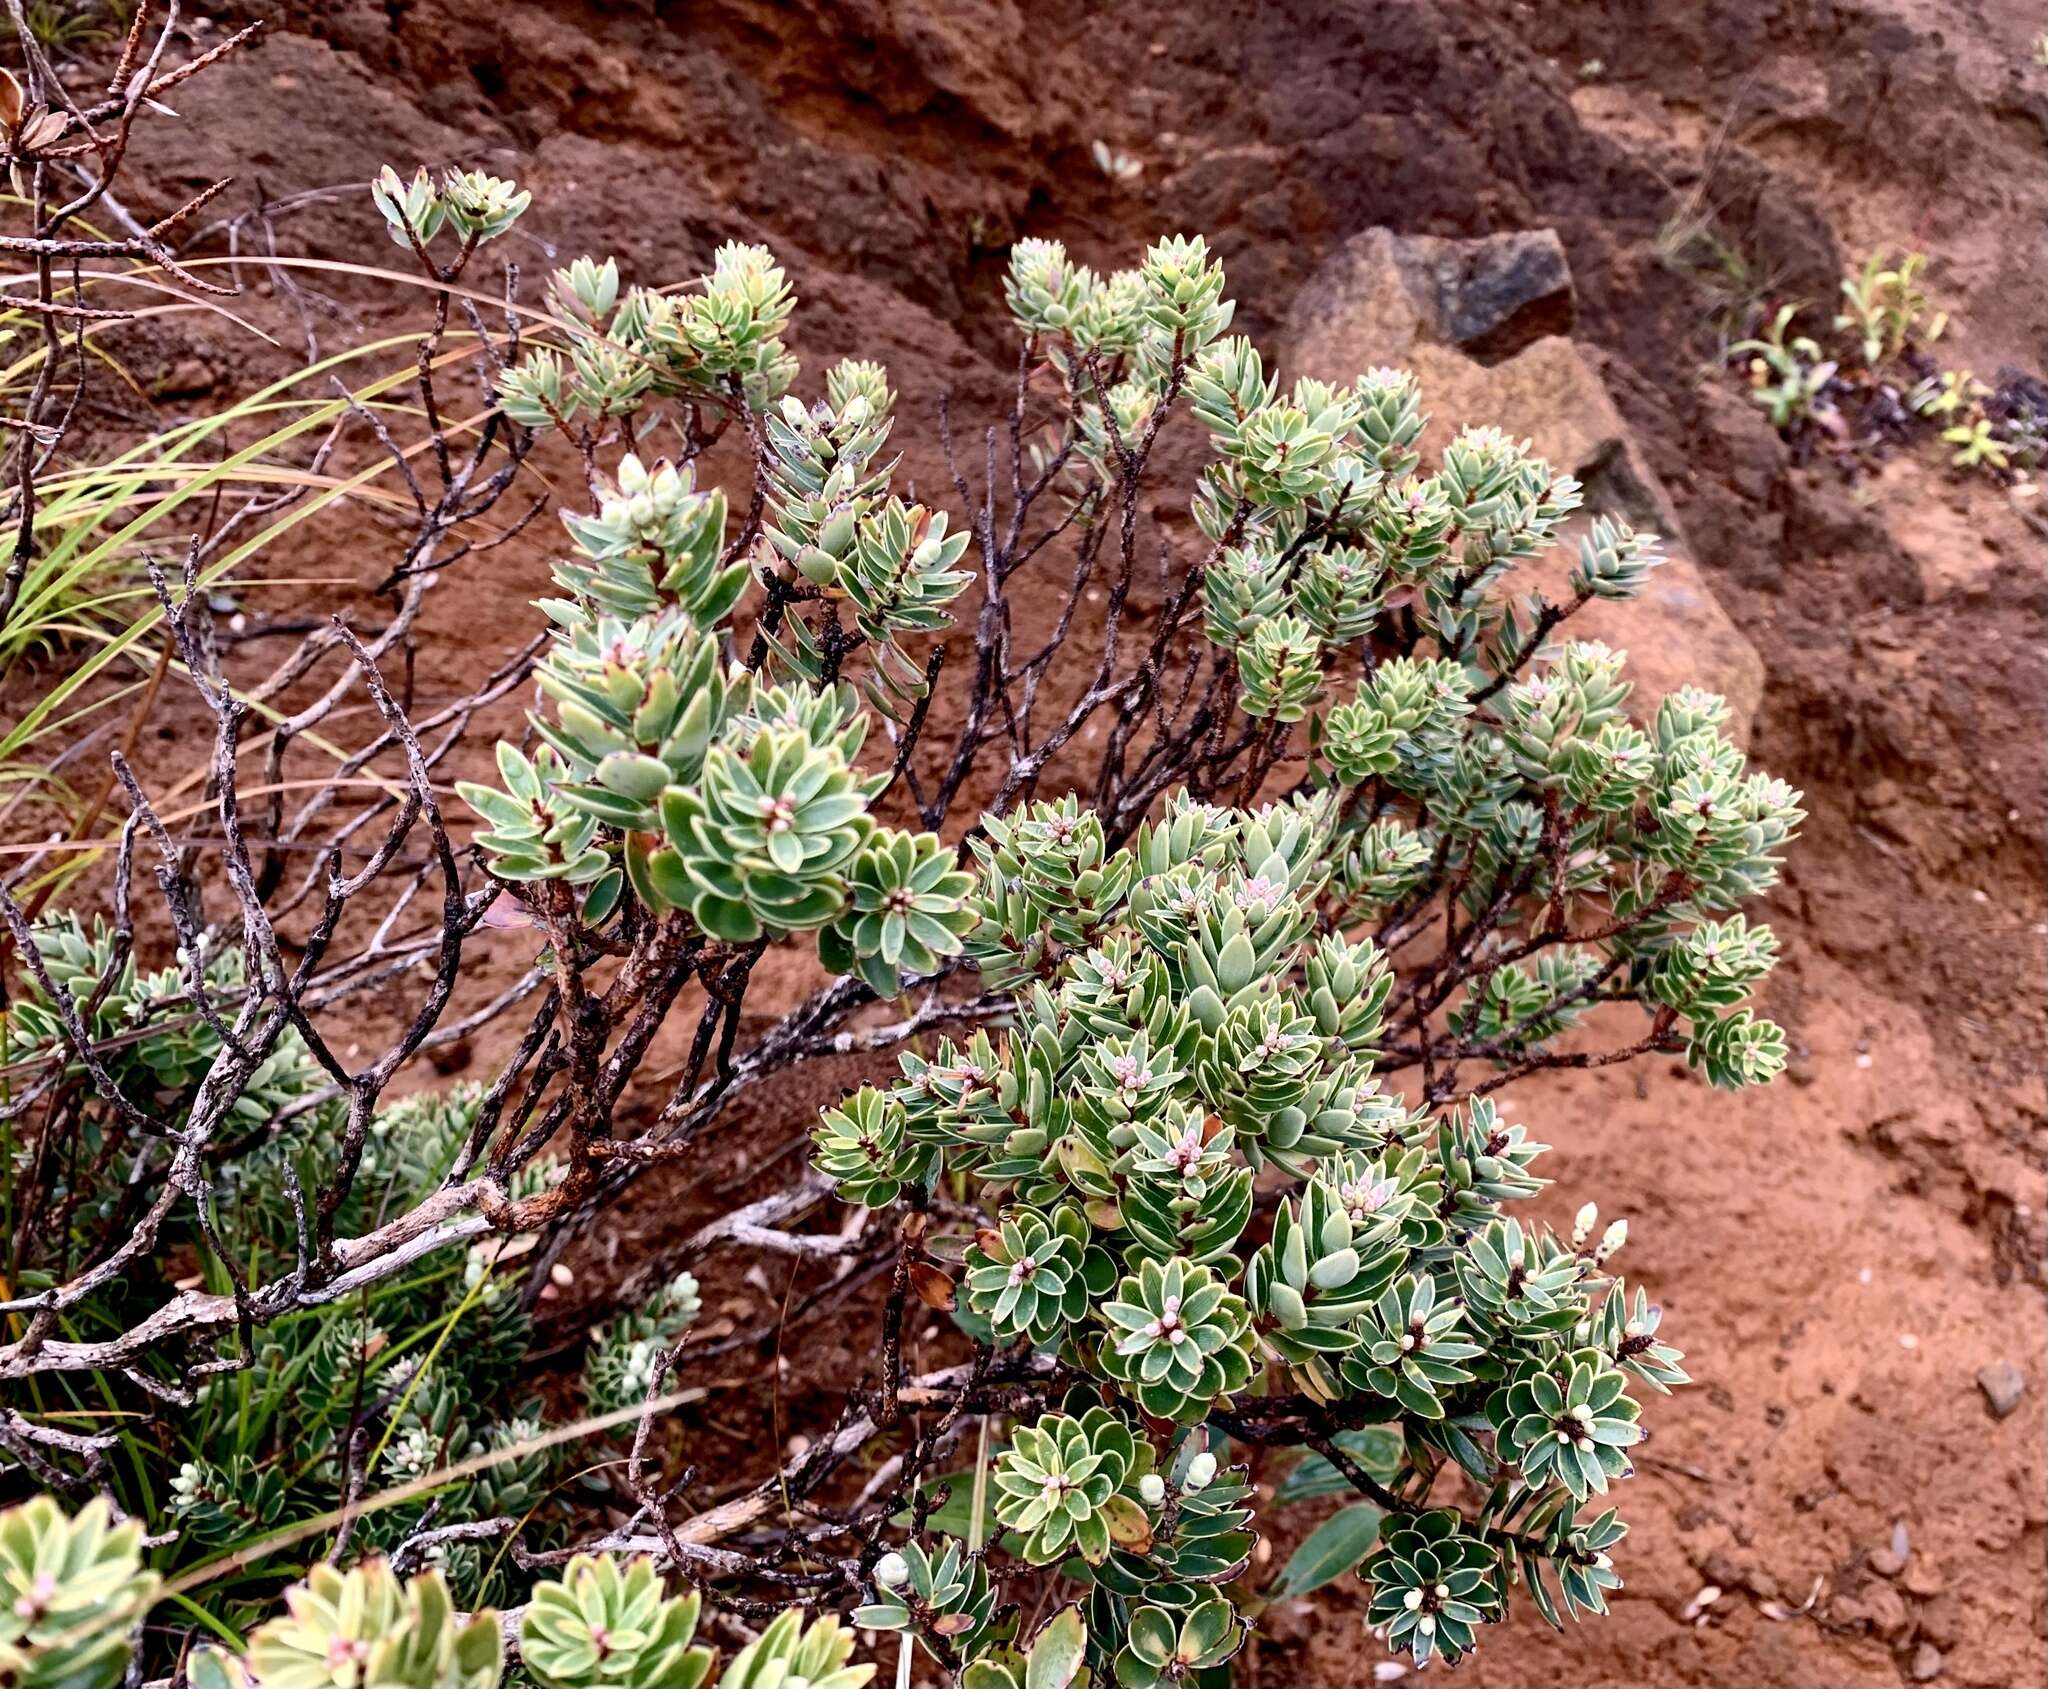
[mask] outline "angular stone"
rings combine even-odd
[[[1515,592],[1541,591],[1554,600],[1563,598],[1578,539],[1591,517],[1605,513],[1663,537],[1667,557],[1635,599],[1623,602],[1591,601],[1565,622],[1558,637],[1601,641],[1628,654],[1632,713],[1647,719],[1662,696],[1692,684],[1723,695],[1730,708],[1729,732],[1746,749],[1763,682],[1762,659],[1714,598],[1661,485],[1644,460],[1597,372],[1578,347],[1565,339],[1540,340],[1503,364],[1484,366],[1452,349],[1418,343],[1406,361],[1421,382],[1424,406],[1433,420],[1425,444],[1437,450],[1463,426],[1488,423],[1532,442],[1537,453],[1583,482],[1585,505],[1555,553],[1516,570],[1506,585]]]
[[[1433,338],[1434,321],[1425,319],[1424,306],[1411,292],[1396,250],[1398,237],[1385,228],[1372,228],[1344,243],[1296,295],[1283,334],[1288,352],[1286,367],[1290,373],[1347,383],[1371,367],[1403,364],[1418,341]]]
[[[1993,1418],[2004,1419],[2016,1409],[2025,1392],[2026,1380],[2017,1367],[2007,1359],[2001,1359],[1982,1368],[1977,1375],[1977,1383],[1984,1394]]]
[[[1415,237],[1403,243],[1402,255],[1412,290],[1426,288],[1425,296],[1434,300],[1439,339],[1485,362],[1505,357],[1546,336],[1570,333],[1575,316],[1575,296],[1569,266],[1561,241],[1553,229],[1537,229],[1468,240]]]
[[[1628,653],[1634,714],[1647,719],[1660,698],[1684,685],[1698,685],[1727,698],[1732,735],[1746,748],[1764,677],[1761,659],[1713,597],[1662,487],[1637,448],[1596,369],[1572,341],[1550,334],[1500,361],[1483,361],[1472,352],[1519,345],[1517,323],[1569,323],[1570,282],[1561,247],[1550,230],[1473,242],[1399,236],[1379,227],[1350,239],[1296,297],[1282,344],[1284,372],[1346,383],[1371,366],[1394,364],[1414,370],[1432,423],[1424,447],[1435,452],[1463,426],[1492,425],[1529,440],[1555,468],[1574,474],[1585,486],[1585,508],[1556,553],[1511,575],[1508,590],[1562,597],[1578,539],[1593,516],[1607,514],[1663,537],[1668,557],[1634,601],[1587,603],[1563,626],[1562,637],[1601,641]],[[1467,348],[1445,343],[1465,335]]]
[[[1396,234],[1382,227],[1367,230],[1345,242],[1298,296],[1290,318],[1289,337],[1305,364],[1329,362],[1332,367],[1308,372],[1346,380],[1365,368],[1401,360],[1417,340],[1458,347],[1480,362],[1495,362],[1546,336],[1568,333],[1574,321],[1575,293],[1563,245],[1553,229],[1516,231],[1470,239]]]

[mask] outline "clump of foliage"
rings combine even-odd
[[[0,1676],[27,1689],[105,1689],[122,1680],[136,1630],[157,1596],[159,1580],[141,1567],[141,1526],[132,1519],[115,1526],[107,1502],[96,1499],[71,1518],[48,1496],[40,1496],[0,1514]]]
[[[2003,476],[2031,471],[2048,459],[2048,406],[2040,402],[2040,384],[2009,371],[1994,390],[1966,369],[1943,367],[1933,353],[1949,322],[1921,283],[1926,254],[1878,252],[1840,283],[1841,303],[1825,331],[1796,329],[1805,311],[1799,303],[1781,304],[1753,336],[1733,343],[1727,353],[1745,371],[1753,400],[1799,451],[1823,449],[1853,456],[1930,431],[1937,432],[1954,466]]]
[[[517,1251],[487,1240],[351,1300],[235,1338],[221,1356],[228,1364],[193,1388],[162,1437],[120,1435],[104,1480],[124,1512],[173,1538],[157,1564],[169,1572],[327,1513],[365,1486],[398,1486],[490,1449],[513,1449],[537,1432],[536,1409],[510,1405],[530,1336]],[[31,1066],[67,1056],[66,1020],[72,1016],[105,1056],[64,1066],[77,1091],[60,1164],[48,1164],[60,1143],[50,1133],[11,1147],[15,1224],[37,1238],[15,1281],[29,1297],[60,1283],[75,1263],[105,1257],[136,1220],[136,1196],[173,1167],[176,1138],[139,1129],[146,1120],[188,1121],[205,1082],[231,1048],[223,1022],[185,1006],[237,995],[245,986],[243,953],[224,949],[151,974],[139,969],[109,925],[61,913],[29,927],[29,975],[0,1032],[0,1066]],[[119,1331],[170,1293],[187,1260],[199,1259],[206,1289],[231,1298],[293,1267],[303,1246],[309,1193],[327,1187],[347,1150],[347,1112],[305,1040],[289,1028],[248,1072],[224,1120],[236,1142],[216,1163],[209,1200],[167,1218],[152,1258],[136,1261],[96,1299],[83,1333]],[[367,1120],[338,1224],[354,1233],[383,1213],[413,1211],[443,1184],[473,1128],[482,1095],[474,1085],[390,1102]],[[391,1545],[442,1514],[476,1519],[540,1504],[544,1462],[511,1456],[463,1483],[371,1516],[359,1529],[364,1545]],[[171,1356],[138,1355],[135,1375],[175,1394],[183,1374]],[[71,1414],[90,1420],[98,1391],[60,1376],[53,1385]],[[481,1594],[482,1562],[458,1552],[449,1569],[466,1600]],[[592,1356],[595,1375],[632,1374],[610,1341]],[[545,1182],[544,1165],[525,1178],[527,1189]],[[231,1254],[221,1240],[224,1225],[236,1227]]]
[[[1634,699],[1621,652],[1560,633],[1586,603],[1631,597],[1662,558],[1656,540],[1604,516],[1569,534],[1581,489],[1499,429],[1467,426],[1425,465],[1423,394],[1402,371],[1285,385],[1234,323],[1223,268],[1199,237],[1170,237],[1107,277],[1045,240],[1014,249],[1004,292],[1020,338],[1016,392],[973,481],[945,441],[953,509],[899,487],[896,395],[880,366],[848,359],[802,393],[791,280],[764,248],[729,244],[692,287],[637,286],[595,256],[555,272],[537,331],[471,330],[497,406],[464,459],[431,399],[456,279],[531,207],[510,181],[385,173],[372,201],[437,300],[417,361],[429,431],[417,470],[379,423],[419,510],[384,636],[326,628],[265,682],[231,671],[195,569],[151,582],[182,673],[217,726],[208,774],[221,873],[178,846],[131,768],[110,918],[40,913],[0,886],[19,984],[0,1056],[23,1261],[0,1304],[8,1482],[109,1497],[78,1514],[26,1504],[16,1672],[74,1680],[38,1602],[95,1612],[76,1680],[113,1681],[164,1570],[211,1635],[187,1669],[207,1685],[497,1684],[508,1656],[548,1688],[860,1689],[843,1612],[972,1689],[1222,1683],[1266,1599],[1351,1577],[1390,1647],[1454,1663],[1523,1596],[1549,1622],[1605,1611],[1644,1400],[1688,1381],[1649,1296],[1611,1271],[1626,1225],[1558,1233],[1526,1216],[1543,1147],[1497,1098],[1523,1076],[1662,1054],[1729,1088],[1774,1078],[1785,1038],[1752,1004],[1777,947],[1746,915],[1800,824],[1799,793],[1749,766],[1711,694]],[[880,1279],[880,1338],[836,1416],[709,1508],[669,1439],[691,1390],[700,1257],[729,1250]],[[635,1292],[588,1321],[579,1396],[594,1422],[550,1431],[522,1404],[531,1302],[645,1167],[703,1154],[751,1086],[813,1058],[894,1054],[897,1070],[819,1112],[809,1171],[656,1249]],[[535,645],[456,703],[415,721],[382,670],[436,572],[542,441],[582,468]],[[363,808],[245,802],[248,758],[273,794],[300,739],[361,693]],[[1354,1497],[1263,1589],[1248,1449],[1302,1451],[1282,1491]],[[1167,428],[1208,443],[1189,502],[1199,540],[1150,583],[1148,467]],[[547,1448],[631,1422],[630,1453],[583,1474],[606,1522],[559,1503]],[[507,1015],[509,1053],[476,1085],[419,1086],[419,1058]],[[136,962],[134,853],[152,848],[178,952],[160,973]],[[772,949],[820,983],[742,1046],[753,972]],[[530,968],[478,1002],[464,946],[486,924],[529,934]],[[473,714],[533,682],[521,732],[452,763]],[[953,1363],[915,1374],[904,1360],[910,1307],[951,1315]],[[1881,349],[1910,332],[1910,277],[1864,300]],[[1515,570],[1570,543],[1565,597],[1516,596]],[[350,998],[388,989],[399,1029],[365,1058]],[[758,1633],[714,1676],[705,1605]],[[835,1232],[802,1229],[829,1191],[872,1212]],[[714,485],[705,453],[743,439],[748,484]],[[823,1294],[734,1339],[780,1342]],[[976,1465],[949,1478],[938,1462],[970,1430]],[[455,771],[472,832],[441,809]]]
[[[1633,1000],[1651,1019],[1642,1048],[1676,1047],[1720,1086],[1767,1081],[1783,1066],[1783,1036],[1744,1005],[1776,948],[1738,909],[1766,885],[1799,818],[1795,793],[1742,767],[1718,699],[1680,693],[1635,727],[1617,654],[1590,644],[1538,650],[1558,612],[1494,604],[1487,589],[1554,540],[1578,493],[1506,436],[1470,429],[1419,476],[1420,397],[1406,376],[1373,371],[1348,392],[1303,382],[1284,400],[1248,341],[1220,339],[1188,358],[1189,323],[1222,319],[1214,287],[1181,285],[1192,313],[1168,305],[1166,247],[1133,287],[1173,328],[1170,352],[1139,308],[1127,414],[1152,415],[1184,383],[1218,451],[1196,506],[1220,547],[1204,579],[1208,638],[1234,661],[1247,718],[1309,725],[1306,770],[1283,800],[1245,809],[1175,795],[1120,848],[1100,813],[1063,798],[982,822],[966,950],[986,981],[1016,994],[1006,1030],[903,1058],[903,1080],[828,1110],[816,1133],[817,1163],[851,1201],[926,1204],[962,1174],[992,1215],[964,1249],[963,1300],[982,1330],[1101,1382],[1117,1403],[1023,1425],[994,1463],[995,1511],[1027,1563],[1058,1563],[1091,1589],[1091,1635],[1131,1639],[1097,1668],[1141,1684],[1214,1667],[1242,1641],[1243,1622],[1215,1590],[1243,1575],[1252,1538],[1197,1576],[1178,1564],[1189,1484],[1160,1477],[1217,1430],[1251,1443],[1318,1441],[1365,1422],[1397,1427],[1401,1450],[1383,1479],[1351,1469],[1390,1523],[1378,1552],[1362,1524],[1351,1546],[1391,1643],[1455,1662],[1523,1587],[1546,1617],[1604,1610],[1618,1516],[1578,1512],[1631,1473],[1641,1391],[1687,1382],[1646,1301],[1603,1270],[1626,1230],[1561,1239],[1507,1211],[1539,1189],[1537,1145],[1478,1088],[1462,1098],[1426,1067],[1420,1109],[1382,1088],[1375,1065],[1428,1012],[1443,1008],[1462,1048],[1513,1071],[1545,1054],[1598,1004]],[[1031,246],[1015,258],[1010,297],[1025,330],[1060,331],[1068,368],[1102,369],[1086,324],[1125,293]],[[1657,559],[1651,542],[1602,520],[1581,546],[1574,597],[1628,597]],[[1454,902],[1471,924],[1419,979],[1399,983],[1389,952],[1454,860]],[[942,1661],[959,1652],[961,1564],[912,1543],[928,1643]],[[1461,1466],[1486,1499],[1472,1518],[1421,1504],[1442,1467]],[[1290,1181],[1263,1243],[1247,1237],[1260,1169]],[[1561,911],[1581,899],[1612,912],[1594,931],[1565,943]],[[1364,648],[1363,674],[1344,686],[1345,659]]]
[[[863,1689],[876,1668],[849,1663],[854,1638],[833,1618],[784,1613],[718,1669],[718,1651],[694,1640],[702,1601],[696,1593],[671,1597],[647,1558],[572,1556],[560,1576],[538,1582],[515,1627],[524,1675],[549,1689]],[[402,1577],[384,1558],[371,1557],[344,1571],[320,1564],[284,1594],[284,1612],[255,1625],[245,1640],[199,1646],[184,1663],[181,1679],[196,1689],[491,1689],[506,1677],[506,1629],[495,1610],[458,1613],[440,1571]],[[73,1518],[46,1496],[0,1513],[0,1672],[23,1689],[114,1689],[129,1673],[140,1627],[161,1595],[160,1580],[141,1566],[139,1523],[111,1527],[107,1505],[96,1499]]]

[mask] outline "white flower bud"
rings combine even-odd
[[[907,1561],[902,1554],[892,1551],[883,1555],[876,1563],[873,1573],[875,1582],[883,1588],[899,1589],[909,1581],[910,1569]]]
[[[1597,1222],[1598,1214],[1597,1203],[1587,1202],[1577,1211],[1571,1236],[1571,1244],[1575,1250],[1582,1247]]]
[[[1190,1491],[1197,1491],[1207,1486],[1215,1477],[1218,1464],[1215,1455],[1206,1450],[1195,1456],[1188,1469],[1183,1486]]]
[[[1139,1481],[1138,1490],[1141,1498],[1148,1506],[1158,1506],[1163,1502],[1165,1495],[1165,1484],[1163,1479],[1157,1472],[1145,1474]]]
[[[1603,1263],[1622,1248],[1626,1241],[1628,1228],[1626,1218],[1611,1224],[1603,1235],[1594,1257],[1596,1265]]]
[[[1403,1595],[1403,1601],[1406,1608],[1411,1611],[1419,1610],[1422,1602],[1422,1593],[1419,1589],[1411,1588]]]

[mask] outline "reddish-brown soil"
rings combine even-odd
[[[1460,1669],[1473,1684],[1891,1685],[1912,1676],[1987,1687],[2048,1681],[2043,1253],[2048,1104],[2043,1072],[2048,576],[2028,503],[1913,452],[1853,482],[1828,462],[1798,468],[1749,404],[1709,370],[1715,320],[1769,295],[1828,299],[1846,259],[1885,243],[1922,245],[1957,320],[1952,357],[1986,374],[2048,356],[2048,73],[2028,57],[2035,7],[1965,0],[1496,4],[1468,0],[1287,0],[1287,4],[941,0],[595,4],[574,0],[335,0],[288,7],[264,44],[187,90],[148,144],[163,169],[137,210],[233,169],[242,200],[366,180],[380,163],[465,161],[517,175],[537,196],[516,252],[530,273],[580,251],[614,252],[639,280],[694,275],[724,238],[768,241],[796,276],[806,365],[853,353],[885,359],[906,399],[898,436],[928,497],[943,484],[933,449],[937,397],[984,415],[1004,383],[999,254],[1019,234],[1062,236],[1092,262],[1125,262],[1156,232],[1204,230],[1226,259],[1245,330],[1270,337],[1295,291],[1342,238],[1372,224],[1445,235],[1555,226],[1571,255],[1585,341],[1675,499],[1711,588],[1766,667],[1753,754],[1806,791],[1813,819],[1768,910],[1788,949],[1767,1001],[1797,1048],[1786,1082],[1729,1098],[1664,1065],[1520,1084],[1511,1111],[1552,1144],[1553,1218],[1590,1196],[1634,1222],[1625,1266],[1660,1294],[1699,1385],[1651,1412],[1656,1434],[1629,1492],[1628,1584],[1611,1619],[1552,1636],[1527,1617]],[[737,1350],[701,1424],[704,1492],[823,1411],[869,1360],[870,1320],[821,1317],[775,1353]],[[684,1180],[643,1188],[591,1244],[578,1285],[644,1267],[732,1181],[786,1144],[854,1071],[796,1075]],[[435,591],[419,654],[422,697],[489,668],[527,635],[545,556],[532,545],[451,576]],[[1380,1657],[1345,1589],[1273,1614],[1245,1677],[1267,1685],[1361,1685]],[[132,345],[137,370],[213,402],[251,367],[237,342],[181,333]],[[281,219],[280,247],[382,262],[391,253],[359,193]],[[367,283],[322,281],[314,322],[325,343],[393,319],[406,303]],[[756,1324],[790,1293],[781,1270],[753,1281],[709,1282],[708,1317]],[[382,528],[365,518],[310,572],[376,579],[389,562]],[[2027,1377],[2019,1411],[1994,1421],[1975,1374],[2004,1359]],[[1142,176],[1112,184],[1088,157],[1098,137],[1143,163]],[[499,934],[503,967],[521,962],[522,934]],[[265,321],[295,320],[260,284]],[[1703,230],[1733,257],[1703,263]]]

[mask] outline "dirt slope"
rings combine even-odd
[[[2042,1037],[2048,587],[2041,539],[2001,491],[1907,461],[1854,488],[1827,467],[1796,468],[1741,395],[1698,377],[1716,314],[1757,295],[1827,297],[1847,255],[1910,239],[1931,249],[1968,364],[2040,366],[2047,351],[2048,72],[2027,58],[2035,8],[1944,0],[1711,0],[1693,5],[1409,3],[1005,4],[1001,0],[587,4],[577,0],[337,0],[286,8],[266,45],[192,89],[183,126],[153,138],[166,196],[225,167],[268,196],[366,179],[380,162],[463,160],[517,173],[537,194],[529,269],[586,249],[613,251],[642,280],[692,274],[727,237],[769,241],[797,276],[806,363],[854,352],[886,358],[907,401],[902,436],[929,439],[941,390],[969,413],[1000,383],[999,255],[1018,234],[1059,235],[1092,262],[1125,262],[1155,232],[1203,229],[1225,256],[1247,331],[1270,340],[1296,291],[1343,238],[1370,225],[1448,235],[1549,225],[1563,236],[1580,294],[1578,329],[1676,504],[1710,588],[1765,664],[1754,755],[1807,791],[1813,820],[1771,911],[1789,951],[1770,1000],[1799,1050],[1790,1083],[1732,1101],[1662,1069],[1520,1086],[1514,1109],[1554,1145],[1558,1213],[1590,1195],[1638,1219],[1629,1270],[1661,1293],[1701,1386],[1670,1403],[1633,1493],[1629,1586],[1613,1620],[1551,1638],[1530,1622],[1489,1641],[1463,1675],[1475,1684],[1894,1684],[1909,1674],[1989,1687],[2047,1680],[2042,1259],[2048,1132]],[[523,634],[542,560],[506,551],[491,583],[454,582],[440,596],[423,676],[486,665]],[[1362,1684],[1379,1656],[1344,1598],[1278,1617],[1255,1665],[1263,1684]],[[372,256],[384,248],[359,198],[318,204],[278,225],[285,247]],[[1974,1375],[2004,1357],[2028,1379],[2020,1410],[1994,1423]],[[1144,165],[1134,182],[1111,183],[1088,156],[1098,138]],[[370,287],[340,291],[332,314],[358,326],[387,309]],[[1872,1567],[1899,1520],[1911,1544],[1904,1569]],[[1735,260],[1700,263],[1702,230]],[[911,468],[937,486],[929,446]]]

